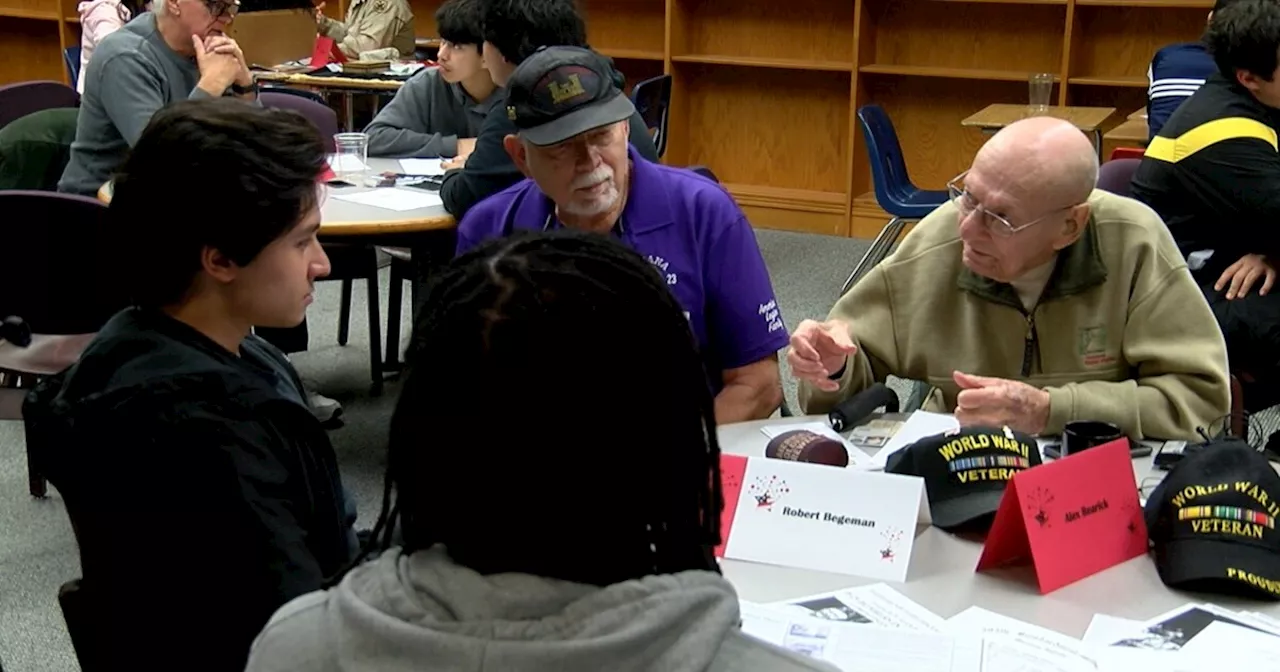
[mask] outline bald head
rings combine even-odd
[[[1084,134],[1068,122],[1050,117],[1033,117],[1013,123],[1001,130],[980,149],[973,163],[973,170],[1000,182],[1013,198],[1039,200],[1064,206],[1086,201],[1096,185],[1099,166],[1096,150]]]

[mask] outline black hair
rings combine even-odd
[[[1216,13],[1220,11],[1226,7],[1238,1],[1239,0],[1216,0],[1211,12]]]
[[[519,65],[542,46],[561,46],[588,47],[585,23],[575,6],[573,0],[484,0],[483,39],[493,44],[505,59],[514,65]]]
[[[1237,70],[1244,70],[1266,81],[1271,81],[1278,66],[1278,51],[1280,47],[1280,3],[1275,0],[1233,0],[1220,9],[1216,8],[1204,35],[1203,41],[1212,55],[1221,74],[1234,83]]]
[[[441,38],[455,45],[473,45],[480,51],[484,40],[481,28],[483,24],[484,13],[482,4],[483,0],[447,0],[435,13],[437,32]]]
[[[406,553],[442,543],[453,560],[481,573],[517,572],[597,585],[686,570],[718,571],[712,550],[719,543],[722,497],[713,398],[688,320],[652,264],[606,235],[560,231],[513,236],[488,242],[452,262],[432,279],[415,325],[405,382],[391,421],[389,456],[382,512],[372,534],[380,547],[389,547],[398,521]]]
[[[297,112],[256,107],[236,99],[176,102],[156,112],[115,177],[109,216],[123,271],[134,304],[159,308],[179,303],[188,293],[202,265],[201,256],[204,247],[217,249],[238,265],[247,265],[270,243],[291,230],[318,202],[317,180],[327,162],[323,141],[317,128]]]

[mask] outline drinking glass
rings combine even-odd
[[[1029,75],[1029,112],[1033,114],[1042,114],[1048,111],[1054,80],[1054,75],[1050,73],[1037,73]]]
[[[333,171],[338,178],[356,185],[363,185],[364,178],[367,168],[368,136],[364,133],[339,133],[334,136],[336,152],[333,162]]]

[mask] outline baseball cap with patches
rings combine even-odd
[[[1275,522],[1280,516],[1280,478],[1264,455],[1241,440],[1213,441],[1179,461],[1148,499],[1144,512],[1158,572],[1164,584],[1186,590],[1280,600],[1280,533]]]
[[[971,427],[961,430],[924,438],[888,456],[885,472],[919,476],[924,479],[933,525],[943,529],[985,530],[989,528],[1008,482],[1016,473],[1041,464],[1042,458],[1036,441],[1032,436],[1006,428]]]
[[[518,66],[507,83],[506,102],[507,115],[519,131],[519,135],[533,144],[541,146],[557,144],[582,133],[630,118],[635,111],[633,104],[615,85],[612,78],[612,67],[608,60],[588,49],[563,46],[541,47]]]

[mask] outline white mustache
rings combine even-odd
[[[584,189],[592,187],[601,182],[613,180],[614,176],[613,170],[607,165],[603,164],[591,172],[574,179],[570,186],[572,190]]]

